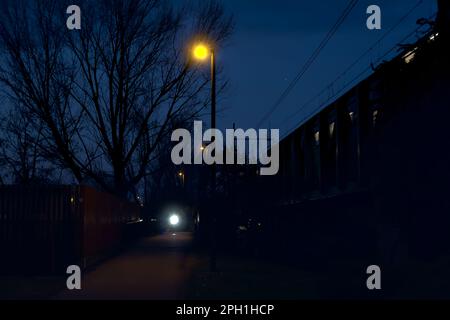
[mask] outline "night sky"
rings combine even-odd
[[[219,62],[224,68],[224,74],[230,82],[227,92],[222,95],[219,108],[223,109],[218,118],[218,125],[222,128],[231,128],[234,121],[237,127],[244,128],[256,127],[265,112],[269,110],[303,65],[348,4],[347,0],[294,1],[290,0],[224,0],[227,9],[234,14],[236,23],[235,32],[233,36],[219,55]],[[304,107],[304,103],[321,91],[370,47],[401,18],[417,4],[418,0],[379,0],[375,1],[361,0],[319,57],[288,97],[262,127],[280,128],[282,134],[300,122],[323,101],[334,94],[372,62],[376,63],[384,53],[394,46],[415,28],[417,19],[423,17],[431,17],[437,10],[436,0],[424,0],[405,21],[331,89],[326,91],[315,103]],[[366,26],[366,8],[372,4],[380,5],[382,12],[382,30],[369,31]]]

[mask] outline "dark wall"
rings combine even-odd
[[[360,259],[395,266],[407,265],[411,261],[426,261],[450,255],[450,203],[449,199],[450,159],[448,124],[450,120],[450,67],[447,40],[441,37],[431,42],[428,35],[392,61],[382,66],[371,76],[282,141],[280,151],[281,170],[277,177],[258,177],[254,185],[260,193],[259,202],[255,202],[253,215],[265,220],[264,241],[259,242],[266,250],[288,259],[315,264],[347,261]],[[414,58],[407,63],[403,57],[414,50]],[[334,122],[334,130],[330,130],[330,124]]]

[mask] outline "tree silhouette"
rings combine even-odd
[[[65,10],[70,3],[58,0],[12,1],[7,0],[0,14],[0,82],[11,101],[21,106],[21,111],[30,115],[28,125],[40,134],[31,136],[41,156],[51,163],[70,172],[78,182],[92,182],[104,189],[121,196],[128,196],[150,171],[149,168],[160,152],[160,145],[177,125],[199,116],[208,103],[208,75],[205,69],[191,68],[185,51],[187,44],[197,34],[220,46],[230,35],[233,21],[216,1],[189,2],[181,7],[162,0],[86,0],[78,1],[82,11],[82,30],[68,31]]]

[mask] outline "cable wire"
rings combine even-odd
[[[282,93],[270,110],[266,113],[258,123],[257,127],[260,127],[273,113],[282,103],[291,92],[296,85],[299,81],[306,73],[318,57],[322,51],[328,43],[333,37],[352,11],[357,4],[359,0],[351,0],[338,19],[312,54],[288,86]]]

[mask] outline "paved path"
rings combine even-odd
[[[173,299],[182,298],[188,281],[193,271],[200,263],[200,259],[190,252],[192,237],[191,233],[168,233],[163,235],[147,238],[141,241],[131,249],[124,253],[101,264],[95,269],[82,276],[82,290],[66,290],[58,295],[56,299]]]

